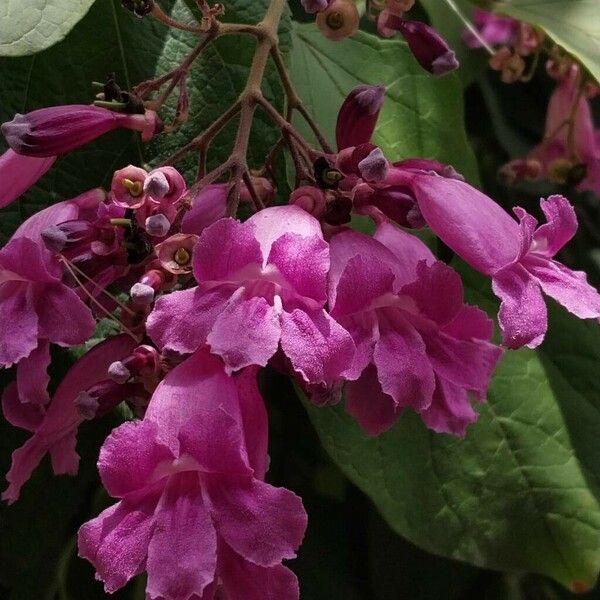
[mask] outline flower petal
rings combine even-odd
[[[171,292],[160,297],[155,304],[154,308],[148,317],[146,324],[147,332],[159,348],[186,354],[194,352],[205,343],[207,337],[217,318],[223,311],[233,291],[221,286],[208,290],[203,290],[198,287],[186,290]]]
[[[2,323],[2,329],[0,333],[0,365],[8,367],[29,355],[38,345],[38,318],[34,308],[32,297],[26,284],[21,282],[6,282],[0,286],[0,323]]]
[[[559,195],[552,195],[545,200],[541,200],[540,204],[543,212],[546,217],[547,223],[540,226],[534,234],[535,253],[549,257],[553,257],[557,252],[573,238],[577,230],[578,224],[574,208],[567,199]]]
[[[40,425],[44,415],[44,409],[41,405],[21,402],[18,391],[17,382],[11,382],[6,387],[2,395],[2,409],[4,417],[11,425],[30,431],[34,431]]]
[[[350,366],[355,350],[352,338],[348,332],[340,325],[324,310],[308,311],[297,309],[289,313],[284,311],[281,318],[281,345],[284,352],[290,359],[295,370],[300,373],[306,382],[312,384],[334,384]]]
[[[48,403],[50,399],[47,389],[50,379],[47,370],[50,363],[50,358],[49,343],[45,340],[41,340],[37,348],[30,353],[29,356],[21,360],[17,366],[17,381],[19,393],[22,402],[44,405]]]
[[[246,560],[230,548],[222,541],[219,546],[219,573],[226,591],[228,600],[299,600],[300,594],[298,580],[295,574],[289,569],[281,565],[264,568]]]
[[[547,309],[538,283],[525,269],[522,265],[518,263],[495,274],[492,283],[493,291],[502,301],[498,315],[498,319],[503,335],[503,341],[506,346],[514,349],[525,345],[531,348],[535,348],[543,341],[547,328]]]
[[[218,532],[232,549],[245,558],[258,565],[266,567],[273,566],[285,559],[294,558],[303,538],[307,523],[307,516],[300,498],[287,489],[275,487],[255,479],[237,477],[228,479],[221,477],[206,478],[206,488],[211,507],[210,511]]]
[[[227,370],[235,371],[251,365],[265,366],[270,358],[276,353],[281,334],[281,327],[276,308],[269,304],[263,297],[253,297],[246,300],[239,298],[232,300],[224,311],[217,318],[207,339],[212,352],[221,356],[225,363]]]
[[[158,505],[154,517],[155,527],[148,548],[147,570],[148,574],[146,593],[148,600],[177,599],[187,599],[202,596],[203,591],[214,581],[217,562],[217,536],[209,515],[203,503],[201,495],[200,482],[196,473],[188,472],[171,477]]]
[[[349,382],[346,386],[346,411],[354,417],[362,428],[371,436],[376,436],[392,427],[405,408],[399,406],[392,397],[384,393],[379,382],[375,365],[369,365],[357,380]]]
[[[52,156],[44,158],[30,157],[18,154],[11,149],[9,149],[0,156],[0,170],[3,176],[2,187],[0,191],[0,209],[14,201],[38,181],[50,168],[56,160],[56,156]]]
[[[112,593],[125,585],[131,578],[145,570],[147,553],[154,526],[154,513],[159,497],[158,493],[135,501],[123,500],[102,512],[98,517],[87,522],[79,529],[78,536],[79,556],[90,561],[96,569],[98,578],[105,583],[105,592]]]
[[[168,462],[175,458],[169,448],[158,441],[158,425],[149,419],[127,422],[114,429],[104,442],[100,451],[98,465],[103,485],[111,496],[118,498],[143,489],[152,483],[154,473],[158,465],[163,461]]]

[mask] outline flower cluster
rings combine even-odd
[[[0,252],[0,367],[16,366],[16,379],[1,396],[5,419],[32,434],[13,454],[3,498],[13,503],[42,458],[49,453],[55,474],[77,473],[79,458],[76,449],[78,427],[127,402],[136,418],[114,429],[101,447],[99,467],[103,485],[117,502],[79,529],[79,554],[93,564],[108,593],[116,591],[137,574],[148,572],[146,595],[150,600],[228,600],[298,599],[297,578],[282,562],[295,557],[308,523],[301,500],[290,491],[267,484],[268,417],[258,385],[258,374],[267,366],[287,373],[318,406],[341,401],[368,435],[380,435],[410,408],[434,431],[462,436],[478,416],[470,400],[483,401],[504,348],[493,341],[494,323],[480,307],[466,303],[460,273],[438,259],[413,230],[428,226],[455,253],[489,278],[501,303],[498,316],[505,348],[539,345],[548,326],[543,291],[580,318],[600,319],[600,296],[581,273],[572,271],[553,258],[578,228],[574,210],[563,196],[552,196],[540,204],[547,222],[538,227],[536,219],[517,206],[515,219],[448,165],[420,157],[393,163],[371,140],[385,97],[386,87],[362,85],[351,91],[339,111],[336,133],[337,150],[315,151],[284,121],[282,128],[302,179],[286,203],[278,198],[268,170],[250,174],[236,147],[228,162],[190,185],[172,165],[148,170],[132,165],[116,170],[109,190],[93,189],[44,209],[23,223]],[[162,129],[156,113],[146,107],[128,114],[93,105],[44,108],[15,118],[1,127],[10,148],[0,159],[5,184],[1,205],[9,204],[48,170],[57,156],[120,126],[139,131],[146,140]],[[412,3],[388,0],[378,20],[381,32],[401,31],[423,66],[438,74],[454,66],[453,53],[425,27],[402,19]],[[93,346],[73,365],[50,398],[47,373],[51,343],[71,348],[91,340],[97,320],[106,316],[118,324],[120,332]],[[338,13],[354,3],[337,0],[303,4],[334,29]],[[370,217],[371,234],[351,228],[353,214]],[[239,200],[253,206],[254,214],[244,221],[235,217]],[[267,101],[259,99],[268,114],[277,118]],[[218,180],[230,168],[232,182]]]

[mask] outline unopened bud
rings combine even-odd
[[[158,171],[148,175],[148,176],[144,182],[143,187],[144,192],[149,194],[157,199],[161,199],[169,193],[169,181],[163,172]]]
[[[326,207],[326,199],[323,190],[315,186],[302,186],[292,192],[289,203],[298,206],[318,219],[324,214]]]
[[[131,377],[131,373],[124,364],[120,361],[116,361],[109,366],[108,370],[108,374],[111,380],[113,380],[115,383],[122,384],[126,383]]]
[[[359,170],[363,179],[368,182],[382,182],[386,177],[389,170],[389,164],[385,156],[380,148],[376,148],[370,152],[369,155],[358,163]]]
[[[489,60],[490,67],[493,69],[501,72],[501,80],[505,83],[514,83],[520,79],[524,72],[525,68],[525,63],[522,57],[515,53],[509,47],[502,47]]]
[[[148,285],[138,282],[131,287],[130,294],[132,300],[141,305],[145,306],[151,304],[154,299],[155,294],[155,290]]]
[[[171,227],[171,224],[164,214],[158,213],[147,218],[145,222],[145,227],[146,231],[150,236],[157,237],[163,237],[168,234]]]

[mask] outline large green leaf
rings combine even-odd
[[[452,164],[472,180],[478,179],[475,159],[466,137],[463,116],[463,101],[460,84],[456,75],[452,74],[442,77],[434,77],[419,66],[405,43],[399,40],[385,40],[363,32],[341,42],[332,43],[323,36],[313,24],[296,26],[291,61],[292,76],[300,92],[324,129],[329,139],[333,141],[337,113],[343,100],[353,87],[361,83],[384,84],[388,87],[386,102],[382,111],[374,141],[385,149],[389,157],[394,160],[414,156],[434,158]]]
[[[544,345],[537,352],[526,349],[507,352],[493,380],[486,404],[478,405],[479,421],[470,427],[464,440],[428,431],[414,413],[404,415],[392,430],[376,438],[367,437],[341,407],[323,410],[308,405],[309,414],[327,450],[347,475],[371,497],[392,527],[414,543],[432,552],[486,567],[508,571],[527,571],[548,575],[570,588],[593,585],[600,565],[600,448],[596,442],[600,433],[600,386],[595,376],[600,358],[600,334],[597,324],[580,322],[555,305],[550,306],[550,332]],[[483,278],[463,269],[468,299],[493,311],[497,307]]]
[[[151,19],[138,19],[120,7],[120,0],[105,0],[94,4],[89,13],[64,41],[34,56],[1,60],[0,65],[0,80],[11,83],[0,88],[0,122],[8,120],[16,113],[56,104],[87,103],[92,99],[91,81],[103,80],[109,72],[116,72],[118,81],[127,87],[168,71],[179,64],[198,40],[193,34],[169,29]],[[75,151],[60,157],[52,170],[18,201],[0,211],[0,244],[4,241],[24,219],[52,202],[74,196],[89,188],[100,185],[109,186],[113,170],[130,163],[155,162],[167,156],[209,125],[233,102],[244,85],[252,55],[252,40],[228,37],[209,47],[191,69],[189,89],[191,119],[176,133],[159,135],[150,144],[142,146],[137,135],[123,131],[113,132]],[[251,162],[257,163],[277,137],[277,130],[260,114],[254,127],[250,153]],[[259,0],[250,4],[242,0],[234,0],[227,4],[227,17],[232,20],[258,22],[264,13],[269,0]],[[233,139],[233,130],[230,126],[215,142],[210,164],[224,160]],[[173,0],[163,3],[165,9],[180,20],[190,22],[194,17],[184,0]],[[267,74],[264,87],[267,97],[281,97],[280,85],[272,67]],[[281,37],[285,51],[289,46],[290,17],[286,15],[282,22]]]
[[[0,9],[0,56],[19,56],[35,54],[61,41],[89,10],[95,0],[4,0]]]
[[[512,0],[492,2],[494,11],[540,26],[556,42],[582,62],[596,79],[600,82],[600,3],[596,0]]]

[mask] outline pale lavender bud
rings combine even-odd
[[[108,370],[108,374],[111,380],[119,384],[123,384],[127,382],[131,377],[131,373],[124,364],[120,361],[115,361],[109,366]]]
[[[376,148],[370,152],[369,155],[358,163],[359,170],[363,179],[368,182],[381,182],[386,178],[389,170],[389,164],[385,156],[380,148]]]
[[[151,304],[154,299],[155,294],[155,290],[151,286],[138,282],[131,287],[130,294],[131,298],[138,304],[145,306]]]
[[[324,10],[329,6],[330,0],[301,0],[301,3],[306,12],[313,14]]]
[[[161,199],[169,193],[170,188],[168,179],[162,171],[156,171],[148,175],[144,182],[143,189],[144,192],[151,195],[156,199]]]
[[[146,219],[145,224],[145,228],[147,232],[150,236],[157,237],[164,237],[169,231],[171,224],[164,214],[159,213],[151,216]]]

